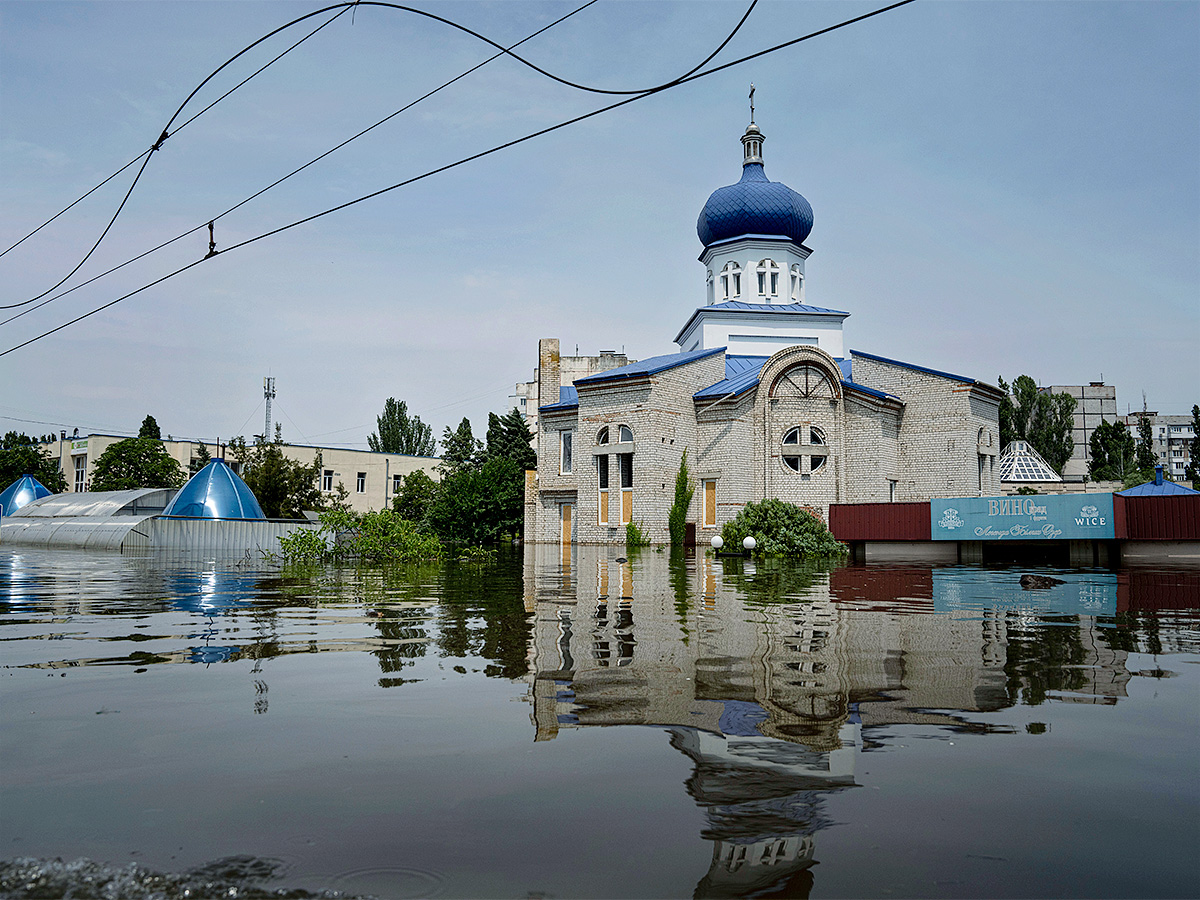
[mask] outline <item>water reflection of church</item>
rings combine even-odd
[[[707,816],[703,838],[713,843],[712,863],[695,896],[804,896],[810,887],[815,833],[830,824],[823,808],[829,794],[856,786],[856,757],[886,725],[907,724],[979,733],[1011,730],[975,715],[1012,707],[1034,678],[1057,699],[1106,703],[1125,695],[1127,653],[1104,644],[1094,620],[1055,630],[1070,646],[1044,649],[1044,633],[1030,639],[1025,618],[995,607],[935,613],[933,574],[929,569],[846,568],[809,578],[782,567],[777,572],[742,560],[674,560],[653,551],[625,561],[614,548],[537,546],[526,549],[526,606],[532,617],[528,682],[536,741],[551,740],[572,729],[600,725],[660,726],[695,765],[685,788]]]

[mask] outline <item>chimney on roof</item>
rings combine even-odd
[[[1163,484],[1163,469],[1162,465],[1157,465],[1155,468],[1155,477],[1154,484],[1157,486]]]

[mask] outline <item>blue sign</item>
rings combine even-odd
[[[1086,539],[1109,540],[1115,537],[1112,494],[1028,495],[935,499],[931,500],[931,540],[977,541],[982,540],[1063,540]]]
[[[940,613],[956,611],[1010,611],[1037,616],[1076,616],[1109,617],[1117,615],[1118,581],[1115,573],[1093,571],[1085,573],[1043,570],[1036,574],[1015,572],[1004,573],[967,567],[960,567],[950,570],[932,570],[933,609]]]

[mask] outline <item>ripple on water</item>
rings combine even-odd
[[[376,894],[394,900],[416,900],[416,898],[438,897],[447,887],[447,877],[441,873],[404,866],[381,866],[352,869],[334,876],[330,880],[330,886],[335,890],[350,893]]]

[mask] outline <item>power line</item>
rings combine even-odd
[[[1,327],[19,318],[117,271],[197,232],[228,215],[354,141],[505,54],[502,50],[400,108],[239,202],[233,206],[186,231],[73,287],[9,317],[0,322]],[[588,0],[588,2],[522,39],[508,49],[514,49],[594,4],[598,0]],[[39,299],[36,297],[10,306],[0,306],[0,309],[16,308]]]
[[[102,183],[106,183],[138,159],[143,159],[142,164],[113,215],[95,242],[73,269],[55,284],[33,297],[15,304],[0,305],[0,309],[12,309],[35,302],[59,287],[79,271],[99,246],[111,229],[120,215],[141,178],[155,151],[159,150],[166,139],[170,136],[167,129],[182,110],[182,105],[155,143],[147,150]],[[260,68],[181,125],[180,128],[185,127],[284,56],[306,41],[346,11],[344,9]],[[4,253],[21,243],[30,235],[25,237],[4,251]],[[49,223],[45,223],[33,232],[39,231]],[[194,90],[184,105],[196,94]],[[79,200],[67,207],[69,210]],[[57,219],[61,212],[50,220]]]
[[[688,76],[677,81],[619,101],[536,131],[405,180],[252,237],[183,266],[147,284],[17,345],[0,352],[2,357],[42,339],[182,273],[209,259],[220,256],[307,223],[476,160],[567,127],[667,90],[725,70],[910,4],[915,0],[900,0],[898,2],[793,39],[711,69]]]
[[[379,0],[352,0],[348,2],[334,5],[298,18],[276,29],[248,46],[220,66],[197,86],[167,123],[158,139],[150,149],[136,159],[144,158],[142,164],[117,209],[99,237],[76,266],[59,281],[38,295],[14,304],[0,305],[0,309],[14,309],[34,303],[62,285],[82,267],[95,251],[110,230],[123,209],[149,163],[154,151],[160,149],[164,141],[198,118],[281,58],[331,23],[349,9],[362,5],[391,8],[427,17],[462,31],[498,49],[497,55],[481,64],[482,65],[501,55],[506,55],[557,82],[584,91],[604,94],[621,95],[633,95],[678,83],[682,79],[699,70],[718,54],[738,32],[757,4],[758,0],[752,0],[742,18],[734,29],[712,53],[684,75],[653,88],[630,90],[611,90],[575,83],[559,77],[541,68],[512,52],[519,45],[593,4],[597,0],[592,0],[514,45],[506,48],[487,37],[453,21],[429,12]],[[338,12],[299,41],[294,44],[180,125],[174,132],[170,131],[174,121],[190,101],[209,81],[230,64],[254,47],[283,30],[314,16],[340,8]],[[0,257],[49,223],[47,222],[1,253]],[[309,163],[309,165],[340,148],[344,143]],[[183,234],[179,239],[194,232],[202,225]],[[280,182],[276,182],[263,190],[269,190]],[[19,317],[20,315],[11,317],[0,325]],[[49,220],[53,222],[64,210]],[[259,194],[256,194],[242,203],[248,202]],[[32,309],[40,308],[46,304],[42,303]],[[480,67],[476,66],[461,77]],[[281,181],[297,173],[293,172]],[[349,140],[354,140],[365,131]],[[118,171],[123,171],[131,162]],[[73,207],[78,200],[66,208]],[[302,171],[307,165],[296,171]]]

